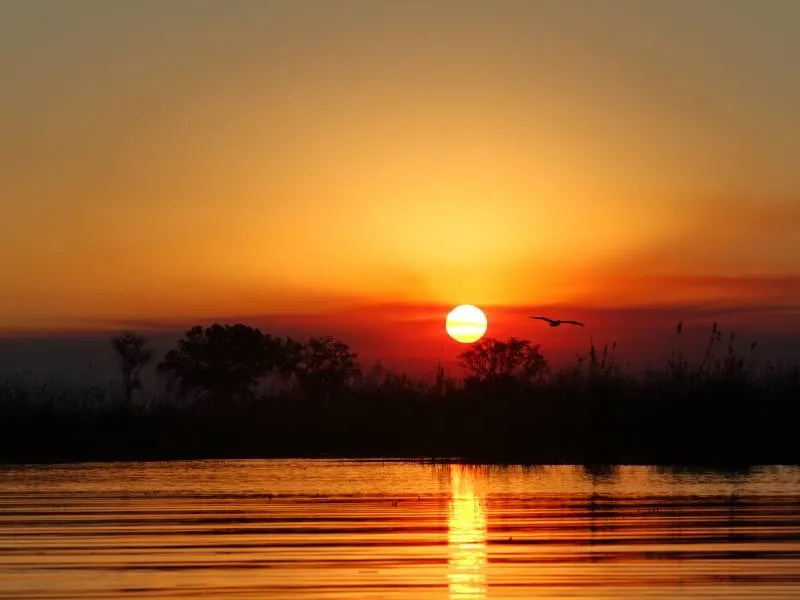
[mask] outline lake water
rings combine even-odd
[[[256,460],[89,464],[0,467],[0,599],[212,598],[217,599],[330,598],[443,599],[522,598],[552,599],[655,598],[800,598],[800,469],[790,467],[759,468],[747,473],[670,472],[641,466],[589,472],[579,467],[513,468],[479,468],[427,465],[403,462],[317,460]]]

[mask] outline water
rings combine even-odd
[[[637,598],[800,598],[800,468],[770,467],[739,474],[673,473],[639,466],[591,473],[576,467],[494,469],[432,466],[404,462],[303,460],[295,461],[217,461],[0,467],[0,598],[29,599],[202,598],[229,599],[300,598],[474,599],[483,598]]]

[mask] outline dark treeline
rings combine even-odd
[[[614,358],[615,347],[591,348],[571,365],[553,370],[539,347],[524,339],[485,339],[466,348],[458,360],[466,376],[458,380],[448,378],[440,366],[432,380],[415,379],[375,365],[364,371],[349,346],[328,336],[304,341],[271,336],[246,325],[194,327],[156,365],[163,384],[159,393],[145,393],[139,374],[154,359],[146,338],[129,331],[111,342],[120,370],[118,393],[89,386],[78,390],[44,384],[36,388],[10,379],[0,382],[0,460],[7,462],[224,457],[322,456],[375,456],[460,459],[477,462],[608,464],[800,464],[800,372],[797,366],[757,361],[755,343],[739,349],[734,335],[723,335],[715,323],[701,357],[692,361],[676,348],[660,367],[633,373],[622,369]],[[675,347],[679,349],[682,329],[678,324]]]

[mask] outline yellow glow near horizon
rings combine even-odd
[[[800,40],[782,28],[799,20],[800,3],[775,3],[754,20],[748,7],[731,2],[724,23],[738,23],[742,36],[720,26],[714,7],[669,2],[634,10],[623,3],[591,3],[576,13],[561,3],[470,3],[455,20],[446,3],[328,3],[198,3],[187,20],[183,3],[108,3],[86,0],[104,10],[76,10],[54,1],[44,13],[35,3],[0,3],[0,38],[10,45],[0,57],[5,92],[0,99],[0,273],[0,330],[136,320],[169,323],[215,315],[306,313],[341,306],[390,303],[454,305],[466,298],[481,306],[517,306],[565,303],[750,302],[763,275],[797,276],[796,249],[800,243],[797,113],[800,92],[793,62]],[[674,275],[755,277],[735,287],[671,285],[649,279]],[[690,24],[677,44],[663,22]],[[796,298],[784,285],[786,303]]]
[[[488,324],[487,318],[481,309],[473,305],[460,305],[455,308],[447,315],[445,323],[446,330],[449,336],[455,340],[462,343],[471,343],[480,339],[486,332]]]
[[[458,600],[486,598],[487,590],[486,578],[487,552],[487,519],[484,505],[485,501],[477,492],[474,472],[461,465],[451,465],[451,500],[448,523],[449,565],[449,582],[450,600]]]

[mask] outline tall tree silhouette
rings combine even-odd
[[[275,367],[283,364],[282,358],[284,350],[280,339],[263,334],[259,329],[240,324],[230,325],[214,324],[207,328],[196,326],[186,332],[175,349],[169,351],[159,366],[159,370],[170,374],[178,379],[184,391],[201,390],[217,398],[226,397],[233,398],[250,393],[258,379]]]
[[[133,392],[142,387],[140,376],[141,370],[152,360],[152,350],[147,348],[148,340],[143,336],[130,331],[126,331],[111,340],[111,345],[115,353],[122,377],[124,400],[126,404],[130,404]]]
[[[358,354],[349,350],[348,345],[329,336],[309,339],[305,344],[295,343],[293,350],[295,356],[294,369],[299,384],[302,390],[310,394],[321,394],[336,393],[343,389],[350,380],[360,374],[360,368],[357,362]]]

